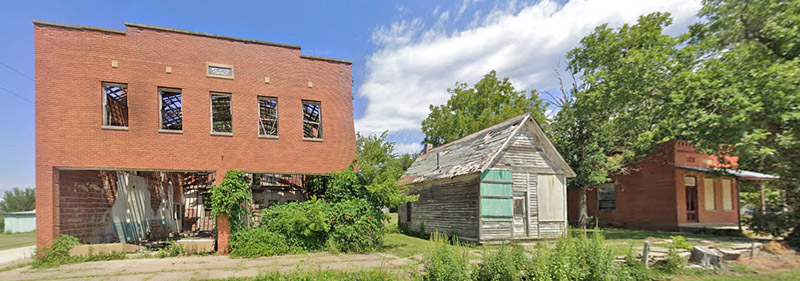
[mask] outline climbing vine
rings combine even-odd
[[[245,228],[245,220],[249,215],[249,211],[248,204],[250,204],[252,197],[250,190],[249,178],[243,172],[236,170],[227,171],[224,179],[219,185],[215,185],[210,188],[210,203],[213,215],[224,215],[229,217],[229,221],[231,232],[236,232]]]

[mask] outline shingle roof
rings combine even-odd
[[[481,171],[503,147],[507,140],[516,132],[519,127],[530,115],[524,114],[509,119],[474,133],[432,149],[419,155],[403,176],[399,180],[399,184],[414,184],[429,180],[459,176]],[[439,167],[437,170],[437,154],[439,159]]]

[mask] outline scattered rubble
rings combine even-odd
[[[692,249],[690,260],[695,263],[699,264],[705,268],[709,268],[722,269],[722,256],[717,252],[708,247],[702,246],[694,246]]]

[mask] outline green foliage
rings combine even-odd
[[[80,244],[77,238],[67,235],[61,235],[52,241],[50,248],[37,248],[37,256],[32,265],[33,268],[43,268],[56,267],[63,264],[78,263],[83,262],[109,260],[124,259],[125,257],[125,252],[103,253],[98,254],[94,253],[91,253],[87,256],[70,256],[69,251],[75,246]]]
[[[329,234],[328,238],[329,242],[328,245],[333,245],[337,251],[350,252],[365,252],[377,249],[383,245],[383,239],[384,233],[383,220],[385,215],[371,206],[364,199],[357,199],[340,202],[332,206],[333,215],[330,222],[332,229]]]
[[[422,121],[422,129],[425,134],[424,142],[437,146],[475,132],[515,116],[525,113],[530,113],[543,126],[547,126],[548,121],[544,114],[547,104],[540,99],[537,91],[532,91],[528,94],[524,91],[517,91],[510,82],[508,78],[498,79],[496,71],[492,70],[471,88],[465,83],[456,83],[455,89],[447,89],[451,96],[446,104],[438,106],[430,105],[430,112],[426,119]]]
[[[394,208],[399,205],[416,200],[417,196],[410,196],[403,194],[407,189],[406,187],[397,185],[397,181],[414,159],[407,155],[398,158],[394,153],[394,143],[386,141],[387,135],[387,131],[379,135],[373,135],[363,136],[357,133],[357,151],[358,179],[365,190],[365,196],[358,196],[350,199],[362,198],[367,200],[375,206],[379,208],[384,207]],[[337,184],[333,182],[329,187],[333,187]],[[345,184],[350,184],[348,180]]]
[[[457,239],[451,242],[446,235],[438,233],[432,233],[431,238],[433,245],[429,252],[424,255],[423,264],[426,273],[423,280],[434,281],[458,281],[469,280],[469,267],[468,254],[466,248],[462,247]]]
[[[258,227],[252,229],[240,231],[232,235],[230,244],[232,249],[230,253],[231,257],[238,257],[251,258],[256,257],[299,253],[303,252],[302,248],[291,245],[283,234],[271,231],[263,227]]]
[[[670,239],[674,241],[673,242],[672,247],[679,249],[684,249],[688,250],[692,247],[691,245],[684,236],[678,235],[676,236],[670,236]]]
[[[330,222],[333,213],[329,204],[324,201],[313,198],[307,201],[276,205],[264,210],[261,222],[258,227],[280,234],[285,236],[289,245],[308,251],[321,249],[328,237],[328,233],[330,230]]]
[[[285,273],[277,272],[271,272],[260,275],[254,278],[236,278],[224,279],[230,281],[240,280],[257,281],[345,281],[356,280],[363,281],[384,281],[407,280],[414,276],[405,276],[398,274],[393,274],[390,270],[372,269],[352,271],[312,270],[304,270],[298,269],[294,271]]]
[[[0,203],[0,213],[5,213],[35,210],[35,189],[31,187],[26,188],[22,189],[19,187],[15,187],[11,190],[4,192],[3,200]]]
[[[473,280],[480,281],[506,281],[521,280],[522,276],[521,272],[527,264],[528,259],[524,254],[523,248],[519,247],[510,247],[506,245],[502,245],[497,249],[490,252],[484,251],[484,257],[482,262],[473,273]]]
[[[688,263],[686,259],[682,258],[678,253],[676,247],[672,246],[668,249],[668,253],[664,262],[659,268],[662,271],[666,273],[673,274],[680,272]]]
[[[647,281],[656,280],[656,274],[652,271],[640,260],[635,257],[632,249],[625,258],[625,262],[618,268],[616,274],[617,280],[622,281]]]
[[[163,248],[159,249],[157,255],[159,258],[174,257],[185,255],[186,255],[186,250],[184,246],[180,244],[173,240],[174,241],[169,241],[167,245]]]
[[[777,237],[783,237],[789,233],[796,226],[795,221],[800,221],[794,217],[795,213],[785,211],[780,205],[770,205],[764,213],[758,212],[754,213],[751,218],[744,220],[750,230],[758,234],[768,234]]]
[[[226,173],[221,184],[210,187],[210,203],[213,215],[224,215],[229,217],[231,232],[236,232],[245,228],[245,218],[250,215],[248,206],[245,204],[251,204],[252,196],[250,189],[249,179],[245,173],[237,170],[231,170]]]
[[[574,236],[566,236],[556,241],[554,246],[549,248],[543,245],[539,245],[524,274],[526,280],[592,280],[596,281],[611,280],[615,272],[613,257],[610,250],[606,249],[603,244],[603,236],[596,230],[592,236],[585,232]]]

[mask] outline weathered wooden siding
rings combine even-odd
[[[407,215],[407,205],[398,206],[398,222],[403,226],[407,225],[411,231],[418,231],[424,226],[425,233],[441,232],[458,235],[461,240],[476,241],[478,236],[478,222],[479,178],[477,174],[456,178],[452,180],[433,181],[429,184],[414,187],[409,194],[420,194],[419,201],[411,203],[411,219],[409,225]]]
[[[541,144],[543,140],[538,140],[529,128],[522,128],[510,141],[509,147],[499,155],[496,164],[491,168],[512,170],[512,185],[514,196],[524,196],[527,200],[528,235],[523,237],[516,236],[512,239],[526,239],[549,238],[557,237],[563,234],[565,230],[565,222],[539,222],[539,209],[537,179],[537,175],[560,175],[564,174],[545,153]],[[491,225],[493,231],[501,231],[499,226]],[[509,233],[513,230],[508,225]],[[484,225],[484,233],[488,226]]]

